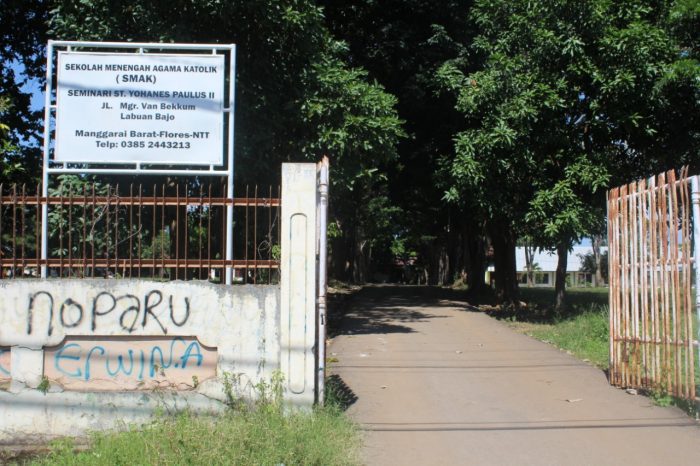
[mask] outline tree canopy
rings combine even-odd
[[[603,232],[605,191],[610,187],[687,163],[700,170],[700,65],[699,61],[700,0],[555,0],[551,1],[451,0],[438,4],[425,0],[349,0],[345,2],[303,0],[217,1],[213,0],[133,1],[125,5],[103,0],[9,1],[0,16],[1,51],[0,70],[0,135],[3,181],[22,181],[38,175],[39,114],[31,109],[27,78],[42,78],[46,39],[224,43],[237,43],[236,181],[274,184],[280,161],[315,161],[327,153],[333,167],[331,204],[332,272],[337,278],[370,281],[375,271],[389,276],[398,258],[421,267],[430,284],[465,279],[474,290],[482,284],[487,263],[495,264],[496,286],[504,301],[517,301],[514,246],[524,238],[534,247],[558,251],[565,270],[566,251],[581,238]],[[558,275],[559,306],[564,306],[563,276]]]
[[[632,174],[644,175],[671,164],[697,161],[696,131],[673,117],[671,99],[684,107],[684,114],[698,116],[697,84],[684,73],[697,76],[697,65],[689,66],[689,54],[673,36],[668,5],[649,2],[568,1],[541,2],[521,1],[501,2],[477,0],[470,14],[479,32],[470,49],[481,63],[476,71],[463,71],[464,56],[444,63],[437,76],[457,95],[457,108],[468,120],[455,139],[455,156],[446,161],[449,184],[447,199],[456,203],[468,199],[492,227],[497,269],[501,265],[502,292],[508,299],[515,299],[513,245],[517,237],[527,235],[540,247],[558,249],[561,269],[566,270],[566,252],[580,237],[597,233],[604,218],[604,191],[614,181],[626,179]],[[685,129],[683,137],[674,140],[666,139],[677,124]],[[562,272],[557,279],[561,300],[565,276]],[[499,262],[500,249],[505,249],[505,257]]]
[[[173,2],[134,1],[125,8],[112,2],[94,1],[79,2],[57,1],[51,16],[51,33],[65,39],[161,42],[237,43],[236,179],[261,184],[276,182],[279,163],[286,161],[315,161],[325,154],[329,155],[333,169],[332,188],[334,195],[331,218],[345,236],[355,238],[352,242],[335,248],[334,257],[352,255],[344,250],[368,239],[355,222],[372,197],[383,195],[386,164],[395,158],[398,140],[403,136],[403,130],[395,109],[396,98],[367,76],[367,72],[347,63],[345,45],[331,36],[324,24],[323,10],[311,1],[270,0],[254,2],[227,2],[192,0],[182,0]]]
[[[37,177],[40,157],[39,145],[42,131],[41,118],[42,112],[34,110],[31,105],[32,89],[27,87],[28,80],[32,78],[42,79],[45,65],[45,49],[48,12],[45,3],[40,0],[9,0],[4,2],[0,14],[0,121],[4,127],[0,131],[0,158],[0,168],[3,182],[27,182]]]

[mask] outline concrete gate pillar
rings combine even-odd
[[[316,237],[317,211],[316,206],[317,174],[316,165],[311,163],[282,164],[281,221],[281,260],[280,264],[281,282],[281,370],[284,377],[285,399],[293,406],[310,406],[314,403],[315,391],[315,356],[314,349],[316,330],[315,306],[317,274],[316,261]]]

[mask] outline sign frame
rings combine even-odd
[[[48,182],[51,175],[69,174],[126,175],[222,176],[227,178],[227,197],[230,201],[227,207],[226,244],[226,261],[233,260],[233,206],[234,148],[236,49],[236,44],[149,43],[125,42],[68,41],[49,40],[47,44],[47,54],[44,117],[44,131],[42,177],[42,196],[45,200],[48,196]],[[228,87],[224,84],[223,104],[221,119],[226,118],[227,128],[222,131],[223,143],[226,149],[220,164],[195,165],[191,168],[159,168],[165,166],[178,164],[166,162],[120,162],[116,163],[84,162],[58,162],[51,159],[52,145],[52,135],[55,131],[55,120],[57,109],[57,76],[54,80],[54,63],[58,63],[57,52],[78,52],[82,49],[90,49],[85,53],[115,53],[124,54],[126,50],[140,55],[187,54],[208,52],[214,55],[221,54],[229,58],[227,69],[224,73],[224,78],[229,77]],[[45,201],[42,205],[41,278],[47,278],[48,236],[48,206]],[[232,266],[226,266],[226,284],[232,284],[233,271]],[[105,164],[114,165],[108,168],[94,167]]]
[[[58,50],[57,88],[53,161],[57,163],[102,164],[109,166],[138,163],[144,164],[221,166],[224,162],[224,102],[228,95],[225,91],[225,56],[221,54],[199,53],[121,53]]]

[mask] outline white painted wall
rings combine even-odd
[[[30,426],[34,435],[73,435],[78,427],[91,429],[145,418],[146,407],[156,407],[158,398],[152,391],[154,379],[160,391],[186,394],[182,402],[173,397],[174,406],[190,403],[209,409],[227,399],[222,380],[225,376],[236,381],[234,394],[246,398],[255,398],[255,383],[270,380],[274,372],[280,370],[280,340],[279,287],[246,285],[229,287],[199,282],[154,282],[150,281],[85,279],[81,280],[12,280],[0,282],[0,347],[10,348],[10,382],[0,392],[0,439],[13,437]],[[214,371],[206,372],[212,376],[189,382],[177,377],[182,368],[177,366],[186,360],[190,370],[207,361],[204,350],[217,363]],[[119,406],[133,404],[132,408],[112,413],[109,419],[103,419],[100,406],[113,398]],[[48,394],[39,391],[47,374],[52,374]],[[103,360],[104,352],[88,352],[98,346],[112,352],[109,360]],[[182,359],[190,344],[202,345],[201,349],[189,347],[189,357]],[[130,368],[131,380],[124,379],[126,367]],[[142,384],[133,383],[140,371]],[[155,377],[148,375],[155,366]],[[58,413],[73,413],[61,418]],[[180,337],[193,338],[184,343]],[[80,345],[85,349],[81,352],[75,348]],[[158,346],[158,353],[149,349]]]

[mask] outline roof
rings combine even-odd
[[[534,255],[533,262],[537,265],[536,270],[545,272],[556,271],[558,258],[556,252],[546,251],[536,251]],[[582,261],[579,255],[584,255],[593,251],[591,246],[574,246],[568,255],[567,264],[567,272],[575,272],[580,271]],[[526,271],[525,262],[525,247],[516,247],[516,268],[517,272],[522,272]],[[601,247],[601,253],[607,250],[607,247]]]

